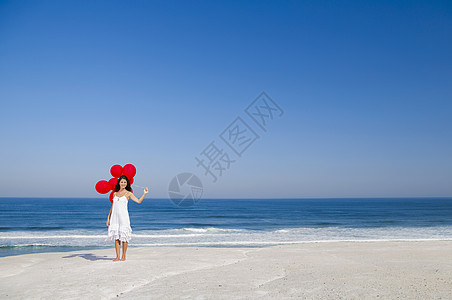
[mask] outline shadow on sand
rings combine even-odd
[[[72,255],[62,257],[65,258],[69,258],[80,257],[90,261],[107,260],[114,260],[111,258],[106,257],[108,256],[99,256],[92,254],[74,254]]]

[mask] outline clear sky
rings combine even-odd
[[[136,184],[151,187],[151,197],[168,197],[168,184],[174,176],[182,172],[191,172],[198,175],[204,186],[204,197],[393,197],[452,196],[452,1],[80,1],[8,1],[0,0],[0,102],[1,148],[0,196],[101,197],[93,187],[98,180],[111,178],[109,170],[112,165],[132,163],[137,167]],[[237,117],[241,117],[260,137],[238,158],[219,136]],[[214,184],[195,160],[212,141],[235,161]],[[273,119],[264,133],[246,114],[244,109],[264,91],[280,106],[284,114]]]

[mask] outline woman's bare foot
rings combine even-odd
[[[119,260],[124,261],[127,259],[124,257]]]
[[[118,257],[114,259],[113,262],[119,261],[120,259]]]

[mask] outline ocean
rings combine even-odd
[[[248,247],[261,247],[284,244],[332,241],[407,240],[452,240],[452,198],[385,198],[289,199],[201,199],[195,206],[182,208],[176,206],[168,199],[152,199],[146,198],[140,205],[130,200],[128,205],[133,235],[128,247],[145,246]],[[30,253],[64,251],[115,247],[112,242],[106,241],[107,231],[106,220],[111,204],[108,199],[100,198],[0,198],[0,257]]]

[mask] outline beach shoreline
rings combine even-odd
[[[316,242],[265,247],[233,247],[229,248],[207,247],[130,247],[126,262],[113,263],[114,249],[82,250],[78,251],[28,254],[0,258],[0,298],[17,299],[29,298],[102,299],[120,298],[133,299],[155,298],[159,299],[192,298],[202,299],[251,298],[283,298],[386,299],[395,298],[426,299],[452,299],[452,241],[433,241],[390,241]]]

